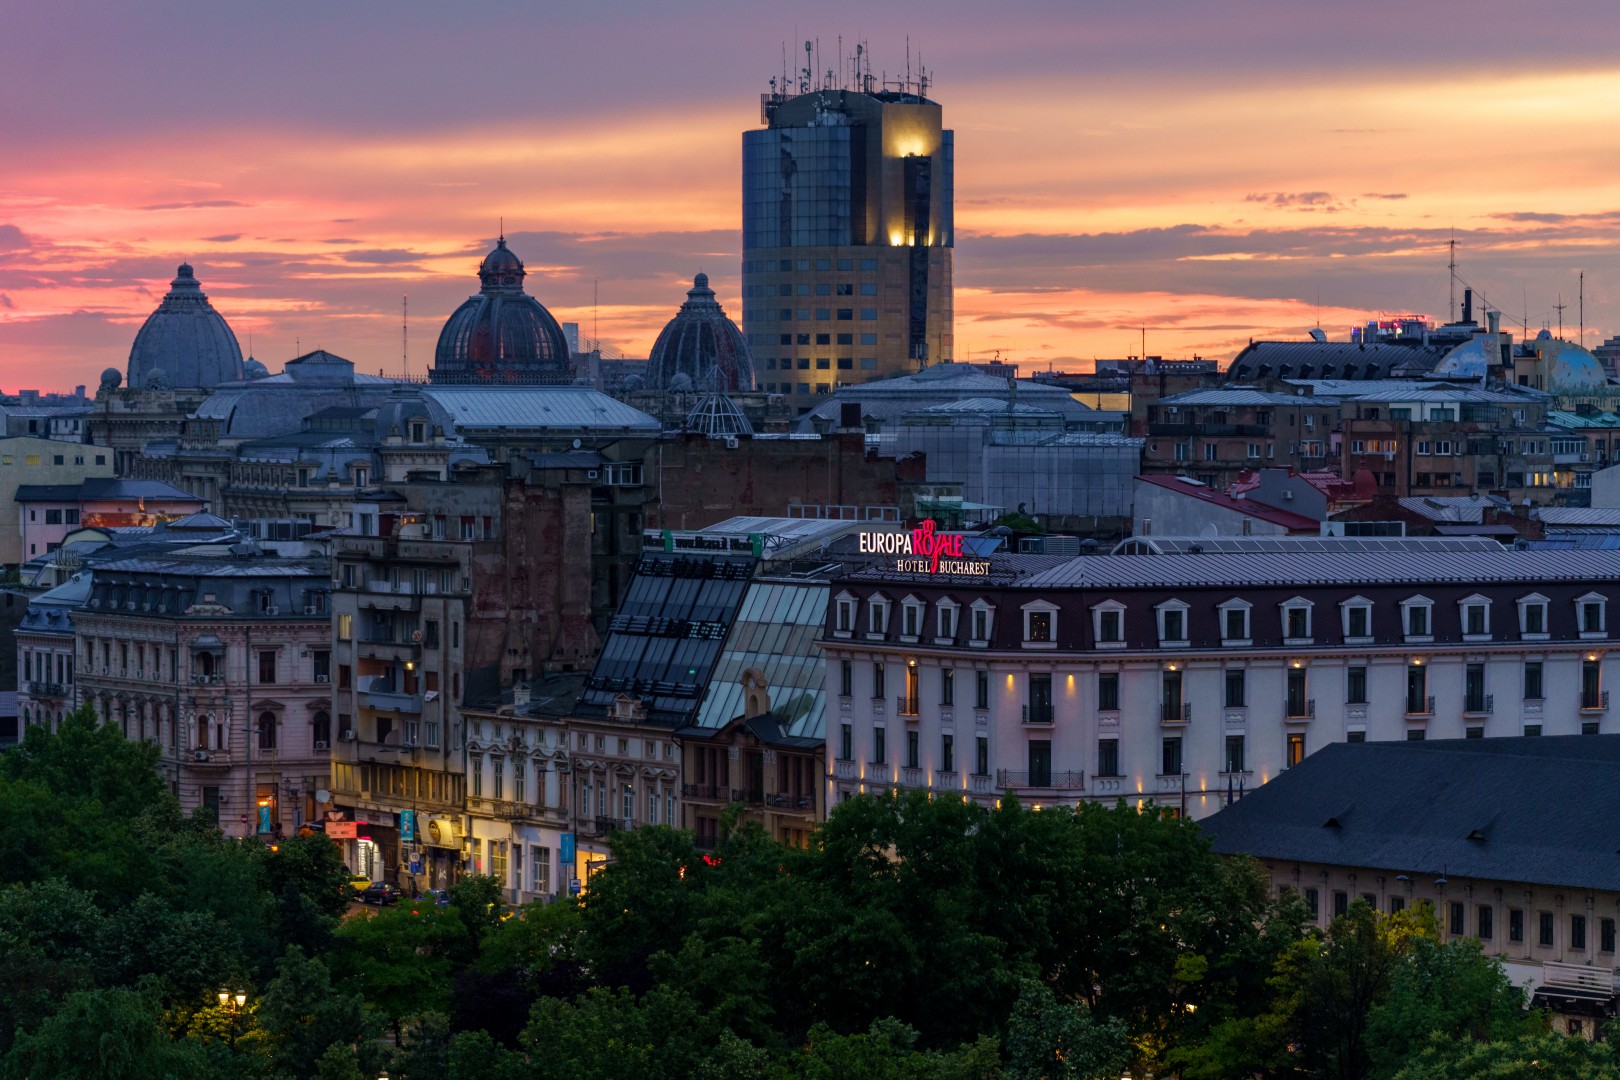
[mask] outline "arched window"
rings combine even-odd
[[[320,750],[329,748],[331,736],[331,724],[329,714],[324,711],[317,711],[312,718],[312,741],[315,749]]]
[[[276,749],[277,741],[276,727],[277,723],[275,715],[269,712],[264,712],[259,717],[257,722],[258,742],[258,749],[262,751],[272,751]]]

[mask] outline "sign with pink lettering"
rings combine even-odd
[[[964,556],[963,534],[939,532],[935,520],[924,520],[918,528],[907,531],[885,532],[863,531],[858,535],[860,553],[894,557],[889,567],[898,573],[981,577],[990,574],[990,560]]]

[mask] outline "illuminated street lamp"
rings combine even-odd
[[[229,1044],[233,1050],[237,1034],[237,1022],[244,1007],[248,996],[245,991],[222,988],[216,994],[221,1009],[228,1015]]]

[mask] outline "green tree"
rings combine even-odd
[[[1014,1007],[1005,1040],[1006,1074],[1009,1080],[1094,1080],[1101,1077],[1117,1077],[1134,1055],[1126,1028],[1119,1018],[1094,1018],[1084,1006],[1060,1001],[1046,985],[1035,979],[1024,979]]]
[[[1492,1042],[1477,1042],[1436,1037],[1410,1062],[1393,1075],[1396,1080],[1578,1080],[1620,1080],[1620,1068],[1609,1045],[1543,1031]]]
[[[284,838],[264,858],[265,884],[273,904],[278,942],[283,946],[295,945],[311,953],[323,951],[331,946],[333,933],[347,906],[347,883],[339,847],[322,834]]]
[[[4,1076],[30,1080],[201,1080],[206,1074],[206,1057],[195,1044],[172,1041],[161,1023],[161,1009],[153,995],[127,990],[113,989],[75,992],[38,1029],[20,1034],[5,1061]]]
[[[455,912],[433,906],[402,903],[373,915],[347,919],[338,932],[339,949],[332,956],[334,972],[344,987],[356,993],[393,1030],[396,1046],[401,1042],[403,1019],[427,1012],[445,1013],[449,1008],[453,955],[465,941],[465,926]]]
[[[1388,994],[1369,1011],[1366,1034],[1373,1076],[1390,1078],[1432,1037],[1455,1042],[1491,1042],[1511,1039],[1541,1025],[1538,1019],[1524,1014],[1524,992],[1510,981],[1499,962],[1484,955],[1475,939],[1460,939],[1441,944],[1424,938],[1416,939],[1392,975]]]
[[[257,1007],[258,1035],[275,1068],[294,1077],[310,1076],[321,1058],[332,1045],[354,1046],[369,1036],[361,997],[334,988],[327,967],[317,958],[308,957],[293,946],[277,964],[277,974],[266,987]]]
[[[0,888],[0,988],[0,1056],[9,1048],[18,1027],[39,1025],[69,993],[95,988],[100,967],[97,946],[104,917],[90,894],[56,879],[28,885],[13,885]]]

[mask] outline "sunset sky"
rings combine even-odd
[[[409,370],[421,375],[445,317],[476,287],[475,269],[504,218],[509,244],[529,265],[528,289],[562,321],[597,322],[603,341],[642,356],[700,269],[739,319],[740,132],[758,124],[758,94],[815,37],[824,69],[861,39],[891,77],[920,55],[956,140],[957,360],[1001,354],[1034,370],[1141,352],[1170,356],[1228,359],[1252,337],[1299,337],[1319,322],[1334,338],[1379,311],[1448,315],[1447,241],[1455,234],[1460,275],[1517,326],[1557,326],[1560,293],[1567,337],[1576,337],[1578,274],[1585,270],[1586,344],[1620,333],[1620,9],[1610,0],[1541,3],[1277,0],[1022,0],[873,4],[481,2],[75,3],[10,5],[0,32],[0,389],[66,388],[125,365],[133,335],[185,258],[244,345],[274,371],[298,349],[328,348],[372,372],[401,370],[401,296],[409,293]]]

